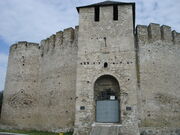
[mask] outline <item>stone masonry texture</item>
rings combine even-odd
[[[32,43],[24,41],[18,42],[12,45],[10,49],[3,101],[0,124],[1,125],[17,129],[23,129],[61,132],[74,131],[74,135],[104,135],[112,131],[114,135],[180,135],[180,60],[180,33],[171,30],[171,26],[162,25],[151,23],[147,26],[143,25],[134,25],[135,12],[134,7],[134,3],[113,3],[109,2],[108,4],[99,6],[99,21],[94,21],[95,13],[95,7],[91,6],[83,7],[78,8],[79,16],[79,25],[74,28],[68,28],[63,31],[60,31],[39,43]],[[114,88],[120,104],[120,110],[119,115],[120,119],[120,123],[96,123],[96,102],[99,92],[108,87]],[[118,15],[118,20],[113,20],[113,12],[114,5],[117,5]]]

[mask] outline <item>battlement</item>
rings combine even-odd
[[[163,25],[152,23],[148,25],[138,25],[135,30],[135,3],[128,3],[113,1],[107,1],[77,8],[79,15],[79,26],[67,28],[50,35],[39,43],[34,43],[23,41],[17,42],[11,46],[9,55],[5,85],[5,89],[1,113],[1,126],[7,127],[8,126],[13,129],[36,130],[59,132],[74,131],[74,135],[105,134],[105,132],[109,133],[113,130],[118,130],[111,134],[132,135],[148,135],[152,134],[161,135],[170,135],[168,134],[178,135],[180,130],[180,124],[179,120],[180,116],[180,100],[178,95],[180,86],[180,64],[179,60],[180,56],[180,33],[171,30],[170,26]],[[100,122],[105,124],[96,124]],[[168,131],[170,129],[174,132]]]
[[[149,26],[141,25],[137,25],[136,30],[136,36],[138,44],[140,43],[141,44],[150,43],[161,40],[161,41],[170,43],[173,42],[175,44],[180,44],[180,33],[178,33],[175,31],[171,31],[171,27],[169,26],[164,25],[160,26],[159,24],[151,23],[150,22]]]
[[[36,43],[29,42],[25,41],[20,41],[14,44],[10,47],[10,51],[12,52],[18,49],[27,49],[32,47],[36,47],[41,50],[42,55],[43,54],[46,53],[50,50],[53,50],[54,48],[60,46],[58,47],[63,47],[63,48],[67,46],[72,46],[70,47],[77,46],[77,44],[75,44],[75,40],[76,42],[78,38],[78,32],[79,26],[76,26],[74,30],[72,27],[65,29],[63,30],[65,31],[60,31],[43,40],[41,40],[40,44]]]
[[[180,44],[180,33],[178,33],[174,30],[172,33],[173,37],[173,40],[175,44]]]
[[[20,41],[14,44],[10,47],[10,52],[14,51],[18,49],[25,49],[35,47],[39,49],[39,44],[38,43],[34,43],[25,41]]]
[[[63,47],[71,46],[71,47],[75,46],[74,43],[77,39],[78,35],[77,37],[78,31],[78,26],[76,26],[74,30],[72,27],[65,29],[63,30],[65,31],[60,31],[55,34],[54,34],[47,38],[41,41],[40,45],[41,51],[42,49],[42,54],[49,52],[49,50],[53,50],[56,47],[60,47],[65,48]]]
[[[64,43],[71,43],[71,44],[73,43],[76,36],[74,35],[77,34],[78,28],[78,27],[77,25],[75,29],[72,28],[72,27],[65,29],[63,30],[65,31],[60,31],[55,34],[54,34],[47,38],[41,41],[41,46],[43,46],[47,43],[49,44],[49,48],[54,48],[55,46],[59,46],[63,44]]]

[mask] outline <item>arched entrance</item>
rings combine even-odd
[[[96,122],[111,123],[116,123],[120,122],[120,89],[119,84],[116,78],[110,75],[104,75],[100,77],[95,81],[94,88],[94,99],[96,103]]]

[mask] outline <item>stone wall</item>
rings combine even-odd
[[[162,128],[161,126],[161,128],[153,127],[146,128],[148,127],[144,128],[140,128],[140,135],[180,135],[180,129],[179,128],[167,127]]]
[[[117,96],[120,101],[120,114],[121,122],[116,124],[121,134],[138,135],[140,130],[141,135],[150,135],[179,134],[180,124],[180,60],[180,33],[171,30],[169,26],[161,26],[153,23],[148,26],[138,25],[134,34],[134,26],[132,5],[119,5],[118,8],[119,15],[117,20],[113,20],[113,6],[108,6],[100,7],[100,21],[94,22],[94,8],[91,7],[79,9],[80,15],[80,26],[74,29],[70,28],[60,31],[46,39],[41,41],[40,45],[35,43],[19,42],[11,46],[10,50],[6,80],[2,110],[1,117],[1,123],[20,129],[30,129],[54,131],[58,132],[63,131],[69,131],[75,128],[74,135],[87,135],[90,133],[92,126],[96,125],[95,113],[96,101],[95,95],[97,95],[100,85],[96,90],[94,85],[98,78],[107,75],[113,78],[110,82],[113,84],[113,80],[117,80],[119,86],[115,88],[118,92]],[[105,84],[104,88],[111,87]]]
[[[40,57],[39,45],[34,43],[22,42],[18,42],[18,43],[11,46],[10,50],[8,66],[5,88],[3,97],[3,103],[1,117],[1,121],[4,125],[5,124],[13,126],[16,126],[20,128],[27,128],[27,129],[36,127],[37,120],[38,116],[38,96],[37,96],[39,88],[38,82],[39,64],[39,55]]]
[[[78,26],[76,29],[70,28],[64,30],[64,32],[58,32],[45,40],[42,40],[40,46],[38,44],[23,42],[19,42],[11,47],[8,65],[8,69],[6,78],[6,82],[4,94],[3,105],[1,117],[1,123],[9,125],[19,129],[30,129],[56,131],[68,131],[73,129],[75,116],[74,117],[75,99],[76,69],[77,55],[77,46]]]
[[[59,32],[47,39],[41,42],[41,47],[42,53],[41,51],[40,66],[41,66],[40,71],[40,87],[39,94],[40,96],[39,101],[40,121],[40,125],[41,129],[45,130],[49,130],[49,129],[57,131],[57,129],[62,129],[68,130],[73,129],[75,117],[75,97],[76,77],[76,73],[77,51],[77,38],[78,26],[76,29],[70,28],[64,30],[64,32]]]
[[[118,7],[119,13],[118,20],[116,21],[113,20],[113,6],[100,7],[100,21],[95,23],[94,18],[94,8],[83,8],[79,10],[80,20],[79,28],[78,47],[77,76],[76,91],[77,100],[76,101],[76,107],[75,134],[80,135],[88,135],[91,129],[92,124],[96,121],[95,118],[95,107],[96,103],[94,97],[94,83],[100,76],[105,75],[110,75],[116,78],[120,86],[120,97],[121,119],[122,129],[122,133],[132,135],[138,134],[138,130],[136,118],[136,106],[137,102],[136,87],[136,69],[135,50],[134,45],[133,24],[133,20],[132,5],[122,5]],[[106,62],[108,65],[105,69],[104,65]],[[127,107],[131,108],[131,110],[126,110]],[[82,106],[86,109],[81,110]]]
[[[174,31],[172,32],[170,26],[161,26],[161,28],[159,24],[153,24],[153,23],[148,26],[140,26],[142,25],[137,26],[137,34],[138,52],[138,56],[137,58],[139,62],[138,67],[139,76],[138,74],[139,84],[138,98],[139,112],[139,120],[140,118],[139,127],[172,127],[176,128],[176,127],[180,128],[180,82],[180,60],[179,62],[180,54],[180,34]]]

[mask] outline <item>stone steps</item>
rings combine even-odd
[[[90,135],[120,135],[121,129],[120,131],[121,127],[122,126],[110,124],[100,124],[98,125],[92,126],[92,131],[91,129]]]

